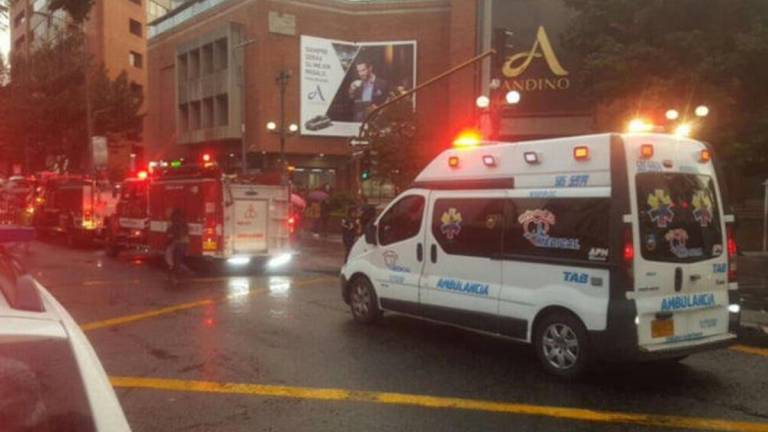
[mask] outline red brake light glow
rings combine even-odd
[[[148,176],[148,175],[147,171],[140,171],[137,173],[137,177],[142,180],[146,179]]]
[[[211,160],[211,155],[207,153],[206,153],[202,155],[202,160],[205,162],[210,162]]]
[[[737,264],[736,260],[737,250],[737,246],[734,235],[732,225],[727,225],[726,228],[727,243],[728,263],[728,282],[737,282]]]

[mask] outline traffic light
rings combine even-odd
[[[360,163],[360,169],[359,173],[361,181],[369,180],[372,175],[372,165],[371,153],[369,150],[365,150],[361,158]]]

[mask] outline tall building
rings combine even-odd
[[[190,0],[150,24],[148,46],[149,79],[145,135],[147,159],[195,158],[210,152],[221,162],[239,165],[245,148],[249,169],[276,167],[282,155],[293,168],[293,182],[302,189],[328,185],[340,189],[351,189],[356,183],[350,138],[356,134],[365,109],[380,102],[399,88],[409,88],[475,55],[476,45],[475,2],[466,0],[384,0],[372,1],[326,0],[283,1],[275,0]],[[419,92],[416,98],[416,118],[419,123],[418,146],[427,158],[443,148],[463,118],[473,111],[477,71],[470,68]],[[361,80],[373,70],[377,84],[362,92]],[[282,116],[288,135],[282,144],[279,130]]]

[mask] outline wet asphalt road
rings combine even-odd
[[[201,276],[172,287],[160,267],[131,255],[112,260],[96,249],[71,250],[54,244],[34,243],[25,262],[35,275],[65,306],[86,331],[114,384],[131,426],[136,431],[511,431],[544,430],[548,431],[705,430],[768,430],[768,339],[752,332],[741,343],[747,349],[715,351],[694,356],[677,365],[634,364],[601,366],[577,382],[563,382],[542,373],[529,346],[396,315],[386,315],[380,323],[369,327],[356,325],[340,297],[337,278],[296,268],[282,275],[232,276]]]

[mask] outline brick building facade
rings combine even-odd
[[[250,167],[273,166],[279,156],[279,137],[265,128],[267,122],[279,120],[280,90],[274,79],[281,72],[290,72],[285,101],[286,123],[299,123],[300,99],[300,39],[302,35],[354,42],[417,41],[416,82],[421,82],[476,54],[476,0],[427,0],[360,2],[344,0],[199,0],[190,2],[151,24],[148,46],[148,113],[145,123],[145,144],[147,159],[168,159],[182,157],[198,157],[202,152],[213,153],[220,162],[239,164],[241,140],[245,139]],[[470,68],[418,93],[416,114],[420,122],[419,145],[425,159],[444,148],[452,135],[471,116],[480,68]],[[312,187],[327,183],[346,190],[354,183],[348,138],[297,135],[286,138],[286,161],[295,168],[301,186]]]

